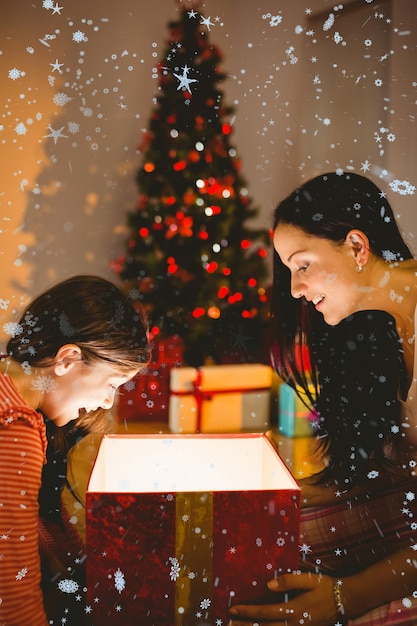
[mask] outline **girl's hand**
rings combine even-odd
[[[252,624],[259,624],[263,626],[273,626],[284,625],[289,626],[303,624],[310,626],[333,626],[338,624],[335,601],[333,591],[333,581],[332,577],[308,573],[298,573],[293,574],[286,574],[268,582],[269,589],[285,597],[286,592],[291,592],[285,601],[279,598],[277,603],[260,605],[235,605],[230,610],[232,626],[248,626],[248,622]]]

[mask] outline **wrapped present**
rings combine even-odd
[[[169,338],[155,340],[152,346],[150,362],[146,370],[137,375],[134,379],[123,385],[118,394],[117,408],[118,422],[138,420],[145,421],[168,422],[169,392],[169,382],[171,368],[182,366],[184,348],[182,338],[176,335]]]
[[[265,584],[274,576],[298,567],[298,551],[300,488],[264,434],[227,435],[110,435],[103,438],[90,478],[87,493],[87,583],[91,622],[96,626],[163,626],[191,626],[228,623],[228,610],[232,604],[245,602],[254,603],[273,600]]]
[[[279,390],[279,415],[278,420],[279,432],[285,436],[290,437],[303,437],[311,435],[312,431],[311,424],[315,417],[315,413],[307,406],[297,394],[292,387],[285,383],[281,383]]]
[[[172,369],[170,375],[169,423],[170,431],[177,433],[210,432],[234,432],[242,430],[264,430],[269,427],[272,369],[268,365],[258,364],[238,364],[236,365],[215,365],[198,368],[187,367]]]

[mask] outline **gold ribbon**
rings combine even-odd
[[[213,492],[177,492],[176,497],[176,556],[180,568],[179,575],[176,581],[175,626],[195,626],[199,613],[203,622],[209,622],[209,615],[210,609],[205,600],[211,598],[212,590],[213,523]]]

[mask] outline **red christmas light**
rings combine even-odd
[[[221,286],[223,287],[220,287],[217,294],[219,298],[223,299],[224,298],[228,295],[229,291],[229,289],[225,286]]]
[[[169,274],[173,274],[177,272],[178,268],[178,265],[175,263],[170,263],[172,264],[168,265],[167,270]]]
[[[234,304],[237,302],[241,301],[243,298],[242,294],[240,292],[236,292],[236,293],[229,296],[228,301],[230,304]]]
[[[220,186],[217,182],[213,182],[211,183],[210,183],[207,189],[208,194],[212,195],[220,192],[221,190]]]
[[[187,164],[185,160],[184,160],[174,163],[173,168],[176,171],[180,171],[184,170]]]
[[[112,270],[118,273],[120,273],[127,257],[123,256],[110,262],[110,266]]]
[[[250,278],[248,281],[248,285],[251,287],[255,287],[257,284],[257,280],[254,278]]]
[[[192,150],[188,155],[188,160],[193,163],[197,163],[200,159],[200,155],[199,154],[196,150]]]
[[[167,205],[172,205],[176,203],[176,197],[172,196],[168,196],[170,197],[163,197],[163,203]]]
[[[218,265],[216,262],[212,261],[205,266],[206,271],[209,273],[214,273],[218,267]]]
[[[146,237],[149,235],[149,231],[148,228],[144,227],[143,227],[139,229],[139,234],[140,236],[145,238]]]
[[[224,135],[229,135],[232,131],[232,127],[228,124],[226,123],[222,125],[222,131]]]
[[[258,251],[258,256],[262,258],[265,258],[267,255],[267,250],[264,248],[260,248]]]
[[[248,249],[250,247],[251,243],[249,240],[245,239],[241,241],[241,245],[240,243],[242,249]]]
[[[196,318],[202,317],[205,313],[205,312],[204,308],[200,307],[197,307],[192,313],[193,317]]]
[[[192,229],[193,223],[193,218],[190,216],[185,216],[184,211],[177,211],[175,217],[169,215],[165,220],[166,231],[165,235],[167,239],[170,239],[176,235],[179,234],[184,237],[191,237],[193,233]]]
[[[223,269],[222,272],[225,276],[230,276],[231,274],[231,269],[227,267]]]
[[[146,172],[149,173],[154,171],[155,170],[155,166],[154,164],[150,162],[146,162],[143,167]]]

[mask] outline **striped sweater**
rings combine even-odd
[[[38,496],[47,443],[43,418],[23,400],[10,377],[6,374],[0,374],[0,626],[48,626],[40,584],[41,574],[38,541]]]

